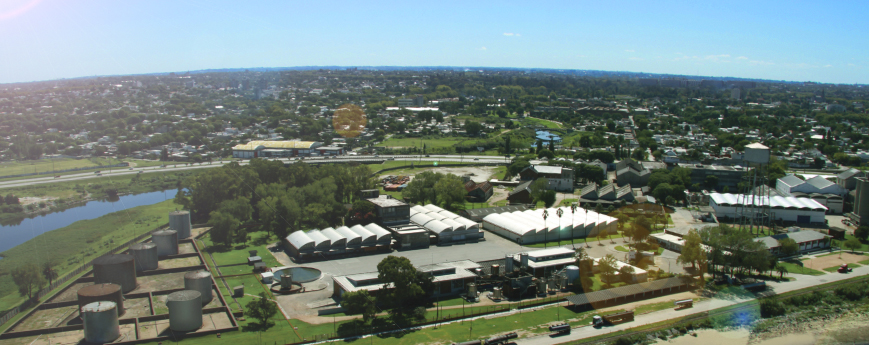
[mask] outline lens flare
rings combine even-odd
[[[28,1],[23,1],[18,3],[8,4],[7,2],[6,6],[0,6],[0,20],[6,20],[14,18],[24,14],[29,11],[41,2],[43,0],[32,0]]]

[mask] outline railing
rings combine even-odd
[[[4,324],[14,317],[19,313],[35,304],[38,304],[41,299],[58,287],[64,284],[71,279],[88,270],[92,267],[94,259],[90,261],[65,275],[56,279],[47,287],[40,290],[35,294],[33,299],[29,299],[17,306],[5,312],[0,318],[0,325]],[[111,253],[115,253],[122,249],[125,249],[131,245],[151,236],[151,230],[134,238],[102,254],[103,255]],[[168,223],[153,229],[158,230],[167,227]]]

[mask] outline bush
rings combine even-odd
[[[761,317],[767,318],[772,317],[779,316],[785,314],[786,310],[784,306],[781,302],[774,298],[765,298],[760,300],[760,311]]]
[[[864,295],[863,290],[860,286],[856,285],[849,285],[845,286],[839,287],[834,290],[836,295],[848,300],[853,301],[861,300]]]

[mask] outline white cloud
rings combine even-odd
[[[506,32],[502,34],[505,36],[513,36],[514,34],[515,33],[510,33]]]
[[[823,67],[827,68],[832,67],[832,65],[828,64]]]
[[[747,62],[751,65],[774,65],[775,63],[767,61],[757,60],[751,60]]]
[[[625,50],[625,52],[634,53],[635,51],[636,50],[628,49],[630,50]]]
[[[748,60],[748,58],[744,56],[740,56],[735,59],[739,60]]]
[[[484,50],[484,51],[488,49],[484,46],[481,47],[477,50]]]
[[[634,57],[627,58],[630,60],[637,61],[641,61],[645,60],[643,58],[635,57]]]

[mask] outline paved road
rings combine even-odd
[[[29,179],[5,181],[0,182],[0,188],[13,187],[18,187],[66,181],[73,181],[91,179],[100,177],[129,175],[140,173],[162,173],[211,168],[219,167],[232,161],[217,162],[187,165],[183,164],[168,164],[166,168],[159,167],[127,168],[117,168],[101,171],[101,176],[93,172],[64,175],[60,178],[54,178],[53,176],[37,177]],[[311,163],[316,162],[354,162],[378,160],[387,160],[391,158],[396,161],[419,162],[449,162],[472,163],[487,163],[504,164],[510,161],[503,157],[491,156],[480,156],[468,155],[464,156],[444,155],[430,155],[430,157],[410,156],[384,156],[379,157],[369,156],[341,156],[337,158],[308,158],[298,161]],[[279,159],[284,162],[295,162],[295,159]],[[240,165],[246,165],[248,161],[241,161]]]
[[[607,334],[640,326],[683,317],[751,300],[753,298],[746,298],[735,296],[731,296],[725,299],[715,298],[696,303],[693,308],[677,311],[669,309],[637,316],[635,321],[598,329],[591,327],[582,327],[574,329],[570,335],[553,338],[548,335],[539,336],[518,340],[516,344],[547,344],[560,343]],[[854,269],[850,274],[832,273],[816,276],[789,274],[797,280],[785,282],[767,282],[769,290],[780,293],[806,288],[826,283],[838,281],[869,274],[869,266],[863,266]]]

